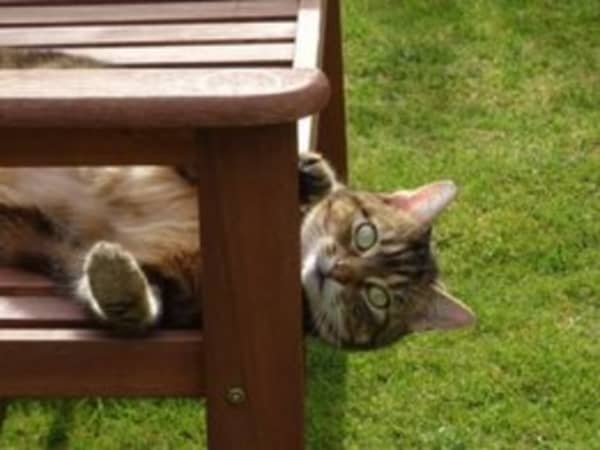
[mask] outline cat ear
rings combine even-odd
[[[384,202],[389,205],[405,212],[412,216],[421,225],[429,226],[434,219],[448,206],[455,196],[457,190],[455,184],[451,181],[442,181],[426,185],[411,191],[398,191],[383,196]]]
[[[424,314],[419,315],[408,325],[412,331],[422,331],[438,329],[445,330],[461,328],[474,324],[476,319],[474,314],[469,307],[443,290],[440,285],[434,285],[431,289],[431,296]]]

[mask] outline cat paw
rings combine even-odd
[[[145,275],[133,256],[119,245],[114,243],[100,242],[93,246],[86,257],[84,265],[84,273],[80,286],[80,293],[89,302],[92,309],[102,320],[116,330],[128,333],[143,332],[156,324],[160,313],[159,303]]]
[[[338,184],[335,173],[329,164],[320,154],[313,152],[303,152],[299,154],[298,164],[300,188],[300,195],[301,205],[305,206],[309,206],[317,202],[337,188]]]

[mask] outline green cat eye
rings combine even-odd
[[[377,230],[374,224],[370,222],[366,221],[356,227],[354,234],[354,242],[357,249],[361,251],[365,251],[369,249],[375,245],[378,239],[378,235]]]
[[[388,307],[390,303],[390,296],[387,290],[381,286],[375,285],[370,285],[367,289],[367,298],[369,302],[373,307],[382,309]]]

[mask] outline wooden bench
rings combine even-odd
[[[100,59],[109,69],[0,71],[0,166],[114,165],[119,164],[196,164],[199,171],[199,204],[203,255],[202,284],[204,324],[202,330],[163,330],[147,339],[118,339],[97,328],[78,305],[62,297],[54,285],[43,277],[0,267],[0,397],[35,396],[207,396],[208,445],[210,449],[296,450],[303,448],[303,380],[302,317],[299,276],[296,152],[316,145],[326,153],[343,176],[346,172],[339,6],[338,0],[131,2],[68,0],[0,0],[0,46],[53,50]],[[320,120],[305,119],[321,110]]]

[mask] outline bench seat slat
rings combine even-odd
[[[205,390],[203,361],[204,347],[201,333],[197,331],[162,331],[144,339],[128,339],[112,337],[105,332],[96,330],[54,329],[0,329],[0,359],[2,363],[2,381],[0,385],[0,397],[27,396],[43,397],[66,396],[201,396]]]
[[[234,126],[285,123],[313,113],[327,103],[329,88],[327,81],[320,71],[308,69],[148,69],[86,69],[59,70],[0,70],[0,127],[112,128],[116,129],[147,128],[176,128],[210,126]],[[19,155],[6,157],[14,161]],[[43,160],[45,156],[41,152],[38,157]],[[0,153],[0,164],[3,157]]]
[[[276,22],[252,22],[240,23],[233,26],[229,24],[213,24],[153,25],[48,27],[49,28],[30,27],[0,28],[0,46],[30,47],[41,46],[86,46],[140,44],[228,43],[235,42],[251,42],[294,41],[296,29],[294,21],[278,21]]]
[[[7,267],[0,267],[0,296],[14,295],[33,296],[42,296],[55,295],[57,292],[55,285],[46,277],[36,274]]]
[[[232,22],[244,20],[269,19],[273,20],[290,19],[295,18],[297,11],[297,3],[290,1],[274,1],[244,2],[233,1],[191,2],[166,2],[147,4],[111,4],[52,6],[3,6],[0,2],[0,26],[54,25],[59,24],[72,24],[70,25],[117,23],[125,24],[142,23],[172,23],[212,21],[223,21]]]
[[[61,327],[88,328],[99,328],[98,324],[93,321],[82,304],[73,299],[54,296],[0,296],[0,328],[57,328]]]
[[[203,45],[187,45],[136,47],[93,47],[87,48],[45,47],[62,53],[86,57],[98,60],[114,67],[180,67],[225,66],[291,66],[294,48],[293,44],[281,43],[264,44]]]

